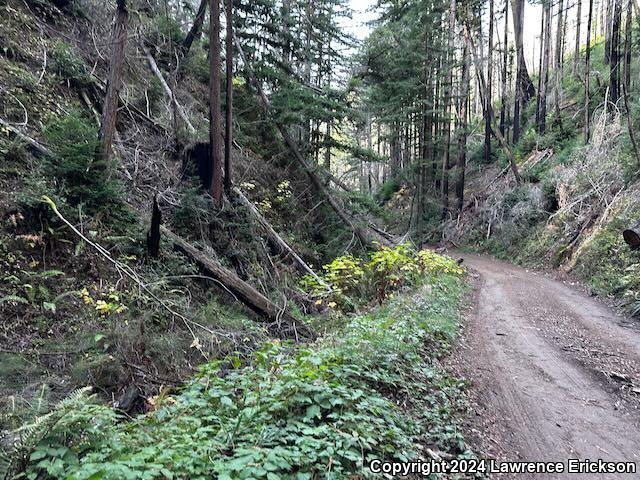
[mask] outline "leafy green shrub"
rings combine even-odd
[[[424,278],[442,274],[461,275],[464,271],[453,259],[439,255],[427,250],[417,252],[407,243],[392,248],[383,246],[369,255],[368,261],[348,255],[339,257],[323,267],[321,281],[310,275],[304,277],[301,282],[302,288],[309,294],[317,299],[316,304],[322,304],[325,300],[330,307],[351,308],[361,302],[368,302],[375,297],[381,304],[390,293],[404,286],[419,284]]]
[[[78,464],[80,456],[109,438],[113,435],[116,415],[112,409],[95,403],[95,397],[88,395],[90,389],[86,388],[76,391],[64,400],[50,413],[37,419],[35,423],[22,427],[16,432],[19,440],[13,456],[13,463],[8,472],[24,472],[23,478],[31,479],[42,478],[64,478],[70,466]]]
[[[386,307],[351,320],[345,329],[310,346],[293,347],[274,342],[267,343],[247,366],[240,368],[239,362],[211,362],[175,397],[165,397],[157,411],[128,423],[119,423],[106,407],[98,408],[87,401],[52,413],[51,419],[64,418],[61,422],[46,421],[43,429],[35,428],[30,447],[21,450],[27,478],[122,479],[159,478],[202,479],[299,479],[375,477],[366,466],[372,459],[407,461],[420,458],[419,445],[430,444],[457,457],[472,457],[452,416],[461,409],[461,382],[444,374],[433,360],[441,355],[456,335],[459,304],[463,290],[459,276],[446,274],[434,279],[430,287],[408,298],[398,298]]]
[[[91,84],[91,78],[83,59],[77,55],[69,44],[61,40],[56,40],[51,48],[52,67],[53,71],[66,81],[70,81],[75,85],[79,87],[84,87]]]

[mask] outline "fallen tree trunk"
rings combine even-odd
[[[47,148],[32,138],[22,132],[6,121],[0,118],[0,125],[5,128],[21,140],[28,144],[30,148],[43,155],[48,156],[53,156],[52,152]]]
[[[322,284],[326,284],[313,270],[288,244],[273,228],[255,206],[252,202],[250,202],[242,192],[237,187],[232,190],[239,200],[250,212],[256,219],[266,232],[269,239],[281,249],[281,251],[285,252],[293,258],[296,263],[301,269],[315,278],[315,279]]]
[[[275,332],[298,339],[299,337],[314,338],[312,332],[302,323],[286,311],[286,306],[280,308],[250,285],[241,279],[233,272],[224,267],[215,259],[211,258],[188,242],[162,225],[159,230],[169,241],[192,259],[210,276],[236,297],[242,303],[261,316],[273,322],[270,329]]]
[[[349,193],[353,193],[353,190],[340,179],[334,176],[334,175],[327,171],[323,169],[322,174],[327,177],[328,181],[333,183],[345,191]]]
[[[309,177],[315,189],[324,196],[331,207],[343,222],[353,233],[363,245],[367,245],[372,242],[364,230],[353,222],[350,218],[327,189],[321,180],[308,164],[299,150],[297,145],[283,124],[275,120],[274,123],[280,132],[285,142],[297,161]],[[234,33],[234,44],[237,46],[238,52],[248,74],[248,81],[257,91],[259,100],[264,110],[268,114],[271,106],[270,102],[256,78],[251,66],[248,64],[241,45]]]
[[[146,47],[141,42],[140,45],[147,59],[151,69],[160,82],[163,88],[175,106],[178,113],[191,133],[195,135],[196,130],[190,121],[183,107],[178,102],[174,93],[169,86],[163,76],[153,57]]]

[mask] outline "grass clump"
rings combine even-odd
[[[422,458],[422,446],[430,445],[459,457],[470,457],[452,414],[460,409],[461,383],[442,372],[434,360],[444,352],[456,334],[459,306],[464,290],[461,277],[447,272],[427,277],[423,288],[409,296],[396,298],[385,307],[351,319],[344,329],[311,345],[295,347],[268,341],[248,365],[239,369],[239,362],[213,362],[202,367],[199,375],[175,397],[165,398],[160,409],[128,424],[118,423],[111,410],[88,400],[75,408],[20,452],[27,478],[121,479],[148,478],[291,479],[375,477],[366,467],[372,459],[405,460]]]

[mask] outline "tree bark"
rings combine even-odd
[[[538,66],[538,81],[537,86],[538,90],[538,94],[536,97],[536,115],[535,119],[536,129],[539,124],[540,118],[540,103],[542,91],[542,75],[544,54],[545,26],[545,9],[544,4],[541,4],[542,12],[541,20],[540,41],[539,61]]]
[[[468,44],[465,42],[463,54],[461,88],[462,88],[459,101],[460,132],[458,142],[458,177],[456,186],[457,204],[458,216],[462,212],[464,199],[465,174],[466,168],[467,130],[467,110],[469,91],[470,77],[469,73],[470,65]],[[489,105],[488,111],[491,112],[491,106]],[[489,131],[491,127],[489,123]]]
[[[482,72],[481,63],[478,57],[473,39],[469,33],[468,29],[465,24],[464,32],[466,44],[468,44],[471,52],[472,58],[476,71],[481,73],[478,76],[478,85],[480,90],[485,90],[484,74]],[[514,175],[517,184],[521,184],[522,180],[517,167],[515,155],[512,149],[504,137],[499,130],[493,129],[493,133],[506,151],[509,158],[510,168]],[[493,110],[490,106],[490,115],[493,120]]]
[[[233,0],[226,0],[226,41],[225,45],[226,49],[226,104],[225,111],[226,115],[225,132],[224,176],[224,187],[227,194],[231,191],[232,183],[231,163],[232,159],[233,129]]]
[[[501,98],[500,121],[500,131],[503,136],[506,136],[506,119],[507,103],[508,99],[507,94],[507,80],[508,58],[508,10],[509,0],[505,0],[504,13],[504,37],[503,50],[501,88]]]
[[[620,39],[621,9],[621,0],[613,0],[613,14],[610,39],[610,100],[612,104],[616,105],[620,96],[620,65],[621,61],[620,54]]]
[[[154,196],[153,202],[152,213],[150,228],[147,234],[147,252],[150,257],[155,258],[159,256],[161,234],[160,236],[160,228],[162,220],[162,214],[158,206],[157,197]]]
[[[589,0],[589,7],[587,25],[585,49],[585,80],[584,84],[585,88],[584,96],[585,100],[584,111],[584,140],[586,145],[589,141],[590,137],[590,114],[589,110],[590,106],[589,104],[590,88],[590,63],[591,43],[590,45],[591,37],[591,29],[593,13],[593,4],[594,0]]]
[[[524,11],[524,0],[512,0],[512,11],[514,26],[514,32],[516,48],[517,65],[516,78],[516,98],[514,104],[513,135],[513,144],[518,142],[520,135],[521,113],[527,103],[535,94],[535,90],[527,69],[524,53],[523,33]]]
[[[103,105],[101,125],[98,136],[99,144],[99,150],[96,155],[103,161],[108,161],[111,155],[112,145],[115,133],[116,127],[119,93],[122,85],[122,75],[125,55],[125,51],[127,35],[128,13],[126,0],[117,0],[117,6],[112,36],[113,42],[113,49],[110,61],[109,73],[107,83],[107,89]]]
[[[183,57],[187,56],[194,41],[200,36],[204,20],[208,2],[210,0],[201,0],[200,4],[193,23],[191,28],[182,43],[180,48]]]
[[[212,178],[210,190],[215,206],[220,208],[222,204],[222,164],[220,143],[221,135],[221,110],[220,87],[220,0],[210,0],[210,49],[209,53],[210,61],[210,78],[209,85],[210,121],[209,129],[210,141],[210,151],[212,170]]]
[[[442,210],[442,218],[445,219],[449,210],[449,169],[451,133],[451,104],[453,76],[452,72],[454,56],[453,43],[455,31],[456,11],[456,0],[451,0],[449,12],[449,27],[447,43],[446,60],[447,61],[446,68],[447,74],[444,97],[444,119],[445,123],[444,128],[444,148],[442,164],[442,174],[441,193],[443,205]]]
[[[284,323],[289,334],[293,332],[294,337],[300,336],[312,338],[312,334],[307,327],[286,311],[286,305],[282,307],[276,305],[250,285],[241,279],[233,272],[225,268],[215,259],[210,257],[165,227],[161,227],[162,234],[179,249],[192,259],[210,276],[221,284],[241,302],[259,315],[271,321],[279,324]]]
[[[285,253],[291,257],[300,268],[304,272],[312,276],[321,284],[327,285],[325,283],[314,271],[288,244],[274,229],[271,225],[258,210],[253,203],[249,201],[243,193],[238,188],[234,188],[233,192],[237,197],[241,204],[245,206],[265,231],[269,240],[279,248],[282,253]]]
[[[625,31],[624,54],[625,60],[624,77],[623,84],[624,82],[625,98],[627,97],[631,86],[631,71],[633,28],[632,30],[633,10],[633,0],[628,0],[627,7]]]
[[[547,97],[549,73],[549,61],[551,46],[551,22],[552,18],[551,13],[551,0],[545,0],[544,7],[544,20],[545,28],[544,41],[544,54],[541,74],[541,84],[539,93],[540,109],[540,113],[538,121],[538,134],[544,134],[546,129]]]
[[[178,102],[174,92],[169,86],[166,81],[156,62],[151,54],[141,41],[140,46],[144,52],[153,73],[155,74],[166,93],[169,97],[174,105],[175,109],[186,125],[190,133],[195,134],[196,130],[192,123],[190,121],[183,107]]]
[[[582,0],[577,0],[576,32],[573,68],[574,75],[577,74],[579,62],[580,52],[580,38],[581,26],[582,4]]]
[[[493,34],[494,24],[493,20],[494,14],[494,0],[489,0],[489,20],[487,66],[487,90],[485,96],[485,101],[486,105],[484,111],[485,130],[484,135],[484,160],[487,165],[490,161],[491,155],[491,119],[490,114],[492,101],[493,69],[492,61],[494,44],[493,43]]]
[[[559,7],[556,32],[556,47],[555,60],[554,83],[555,91],[554,96],[555,118],[555,122],[561,126],[561,115],[560,102],[562,91],[562,71],[563,61],[564,29],[564,0],[559,0]]]

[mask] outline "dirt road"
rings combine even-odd
[[[472,428],[484,445],[497,460],[566,461],[570,458],[637,462],[638,473],[632,475],[614,474],[571,474],[502,476],[501,478],[548,478],[599,479],[640,478],[640,333],[635,324],[577,288],[542,273],[531,272],[485,257],[464,254],[465,264],[478,273],[478,290],[467,329],[456,356],[461,359],[463,374],[470,379],[473,411]]]

